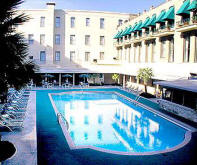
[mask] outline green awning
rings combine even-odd
[[[147,25],[150,20],[150,18],[148,16],[142,25],[141,28],[148,28],[148,26]]]
[[[168,10],[168,12],[166,12],[165,17],[164,15],[163,20],[174,20],[175,16],[175,11],[173,6],[169,8],[171,9]]]
[[[141,20],[136,27],[134,31],[140,31],[141,30],[142,22]]]
[[[120,31],[118,31],[118,32],[114,37],[113,39],[117,39],[118,35],[122,32]]]
[[[117,37],[117,39],[122,37],[123,30],[121,30]]]
[[[185,14],[189,15],[190,13],[188,10],[188,9],[190,5],[190,0],[186,0],[182,5],[179,10],[178,10],[176,14],[179,15],[185,15]]]
[[[163,19],[166,13],[165,9],[164,11],[163,9],[160,14],[157,18],[155,22],[158,23],[165,22],[165,20]]]
[[[121,36],[125,36],[128,29],[127,27],[126,27],[122,34],[121,35]]]
[[[127,35],[131,34],[132,29],[132,25],[131,27],[130,25],[125,35]]]
[[[193,0],[191,4],[190,5],[187,10],[192,11],[193,11],[197,10],[197,0]]]
[[[132,32],[134,32],[135,31],[137,26],[138,26],[138,22],[137,24],[136,22],[131,31]]]
[[[147,24],[146,26],[148,27],[149,26],[155,26],[156,24],[155,20],[156,22],[156,14],[154,14]]]

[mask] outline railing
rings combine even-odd
[[[157,101],[159,104],[160,108],[174,114],[178,116],[180,116],[193,121],[197,122],[197,112],[194,110],[190,108],[174,103],[166,100],[160,99]]]
[[[161,27],[160,25],[160,29],[166,29],[166,25],[162,25]]]
[[[66,129],[68,130],[69,128],[69,124],[67,120],[65,118],[61,113],[57,113],[57,120],[60,125],[60,118],[61,118],[65,121],[66,125]]]
[[[185,26],[189,25],[190,21],[190,18],[184,18],[186,19],[182,19],[182,20],[177,22],[177,25],[180,26]]]
[[[192,17],[192,21],[193,23],[197,23],[197,15]]]

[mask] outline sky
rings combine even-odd
[[[46,3],[49,2],[55,2],[56,4],[56,9],[66,9],[83,10],[87,10],[106,11],[118,12],[131,13],[137,13],[141,12],[141,13],[145,10],[149,10],[152,5],[155,6],[157,6],[166,1],[167,0],[52,0],[54,1],[48,0],[23,0],[25,1],[20,7],[20,8],[25,9],[41,9],[46,8]]]

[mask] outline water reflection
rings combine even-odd
[[[61,97],[52,96],[58,109],[65,117],[69,123],[70,127],[69,128],[70,135],[74,142],[76,146],[90,145],[112,150],[120,151],[141,152],[154,151],[161,150],[172,147],[182,142],[184,136],[185,130],[163,119],[153,115],[153,114],[139,107],[137,107],[117,96],[113,94],[97,94],[87,93],[81,94],[78,93],[70,95],[68,94]]]

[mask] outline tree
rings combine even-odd
[[[142,68],[138,70],[137,78],[138,80],[142,79],[144,83],[145,89],[145,93],[147,93],[147,85],[148,81],[152,78],[153,74],[152,68]]]
[[[119,79],[119,74],[113,74],[112,76],[112,80],[116,81],[115,82],[116,84]]]
[[[38,67],[32,62],[28,60],[27,61],[28,50],[28,46],[25,42],[25,39],[22,33],[18,33],[16,30],[16,26],[20,25],[28,21],[29,19],[30,18],[23,13],[21,14],[17,14],[18,11],[16,10],[19,4],[23,3],[23,0],[4,0],[1,2],[0,9],[0,50],[1,50],[0,54],[1,58],[0,59],[0,94],[4,97],[6,97],[8,90],[9,87],[13,87],[17,89],[17,90],[24,86],[35,76],[35,72],[38,71]]]

